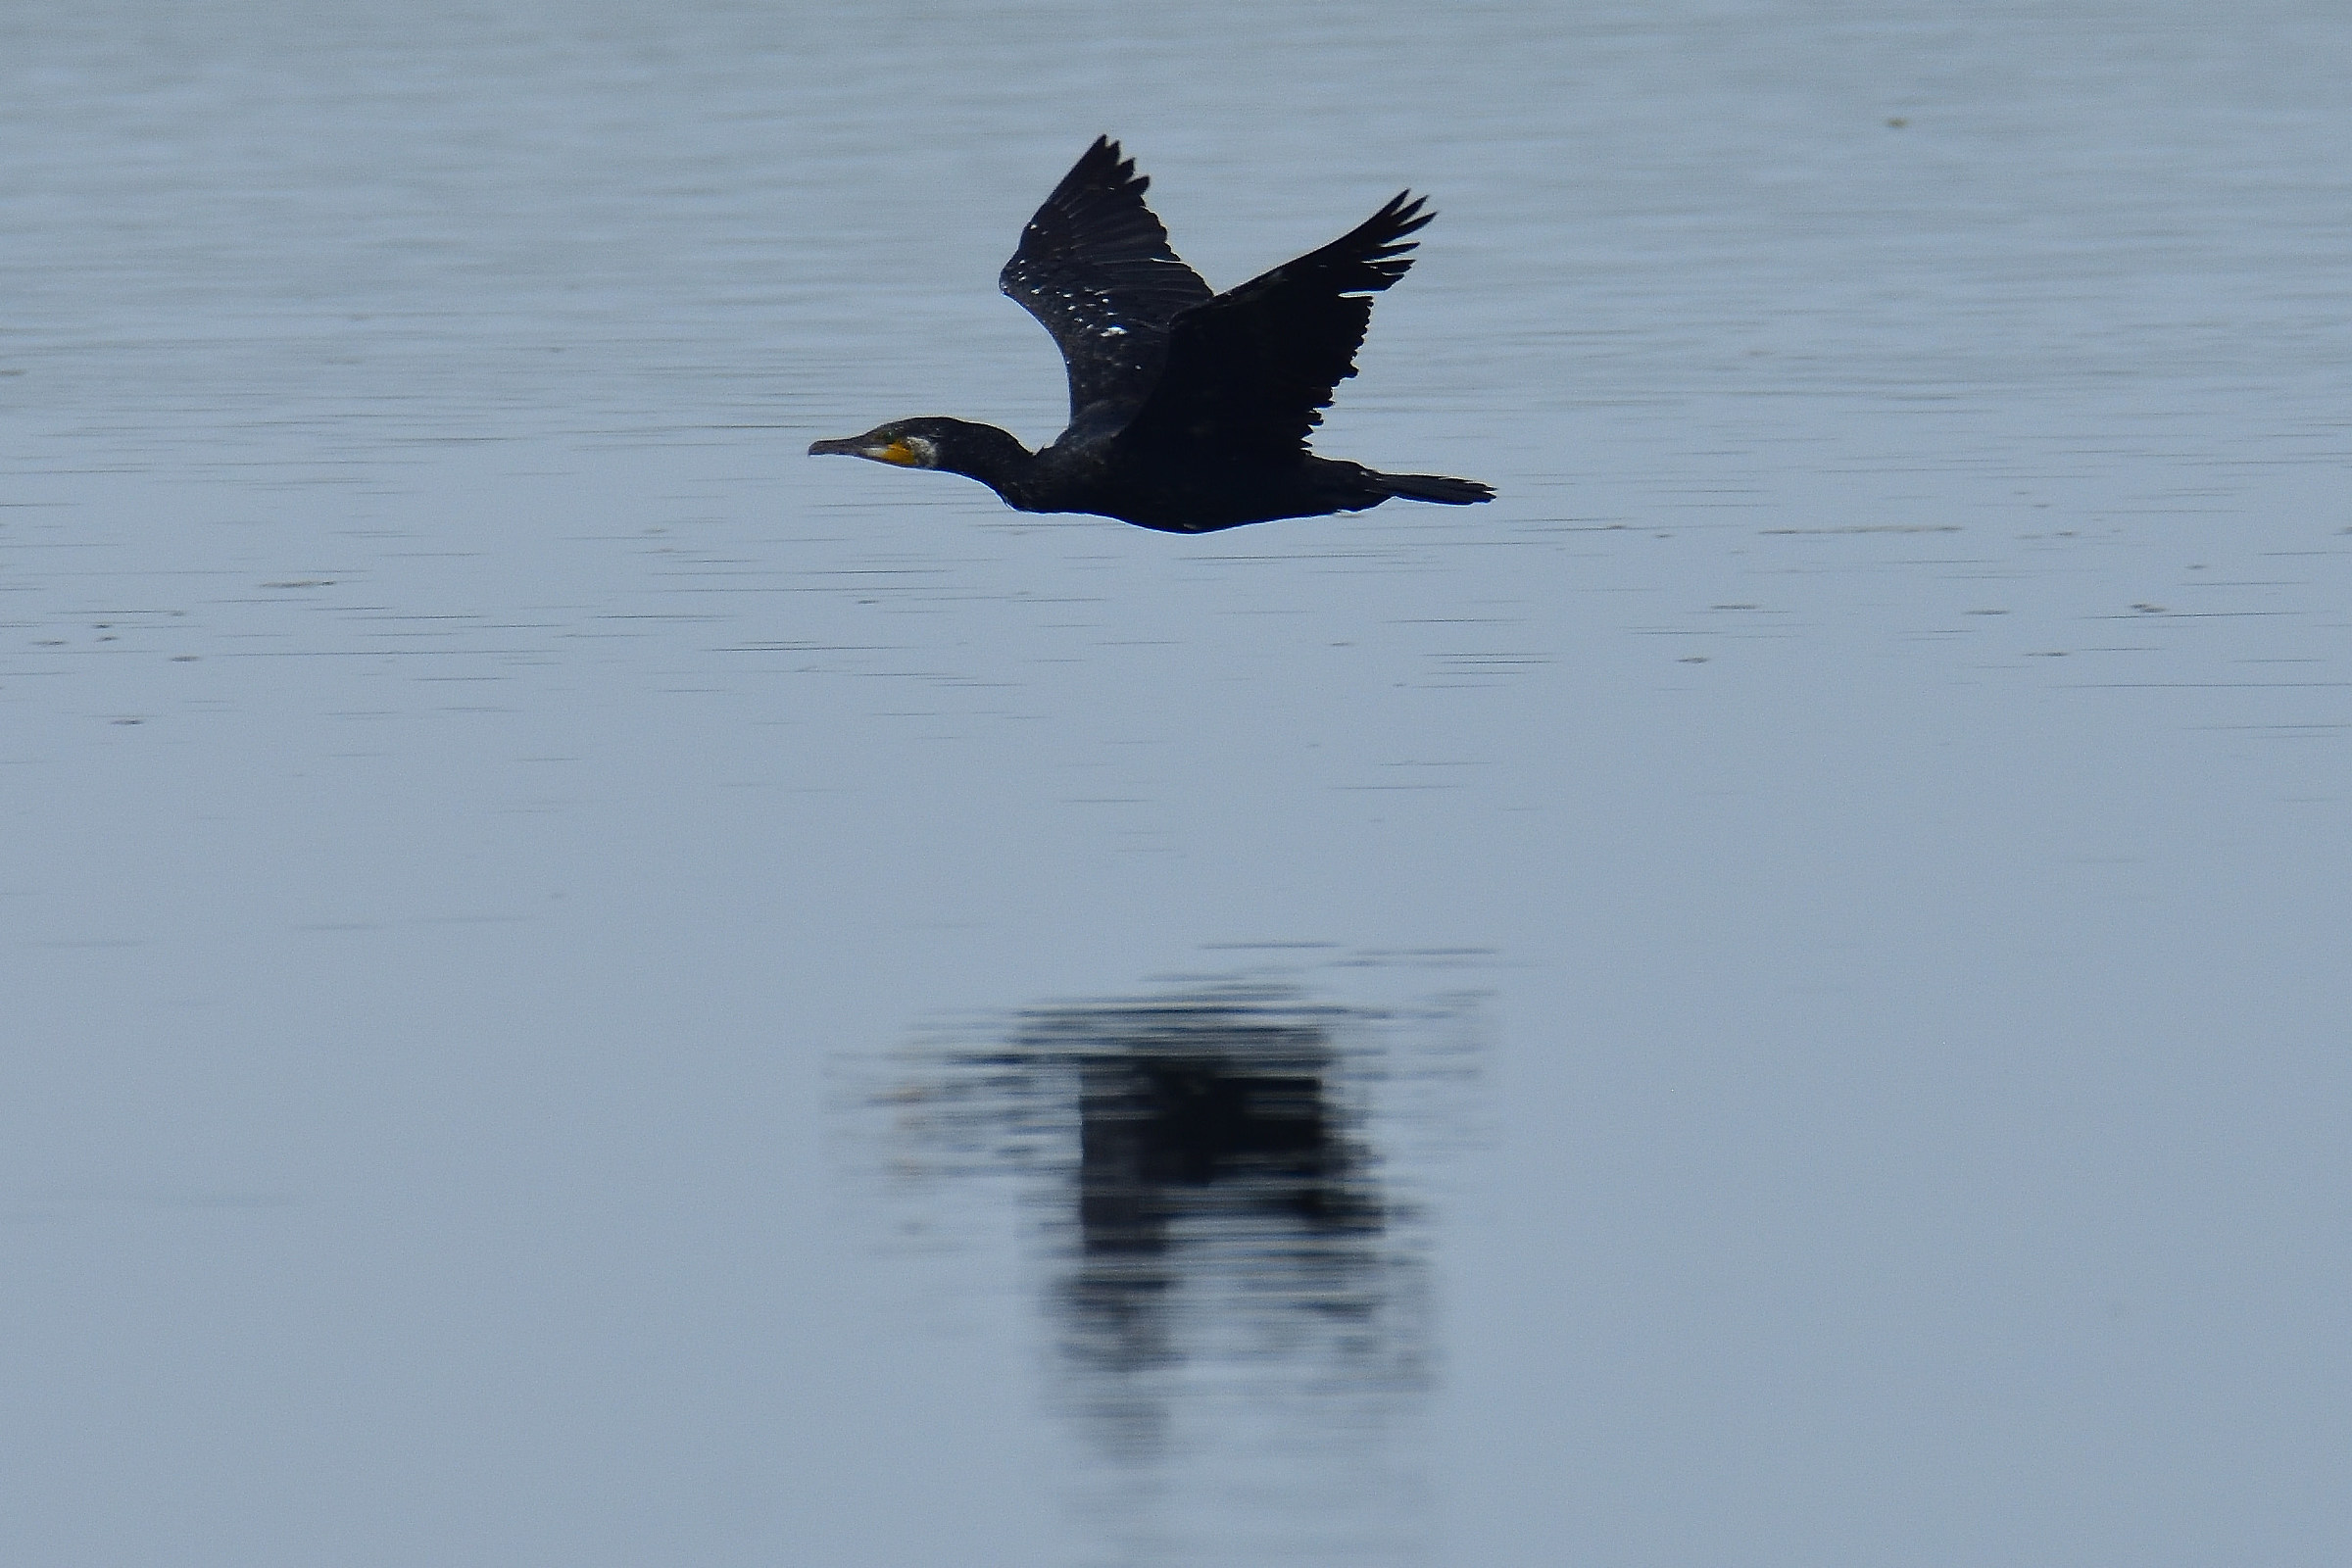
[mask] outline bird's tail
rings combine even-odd
[[[1377,473],[1370,474],[1390,496],[1449,505],[1466,505],[1491,501],[1495,493],[1491,487],[1481,482],[1440,475]]]

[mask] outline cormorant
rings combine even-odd
[[[1407,190],[1344,237],[1223,294],[1217,295],[1172,252],[1165,229],[1142,199],[1149,183],[1106,135],[1094,142],[1029,221],[999,285],[1051,332],[1067,363],[1070,424],[1052,444],[1033,454],[1006,430],[939,416],[897,420],[855,438],[818,441],[808,451],[959,473],[980,480],[1019,511],[1095,513],[1161,531],[1194,534],[1270,519],[1367,509],[1395,496],[1457,506],[1491,500],[1494,491],[1480,482],[1436,475],[1392,474],[1309,454],[1305,442],[1338,382],[1349,376],[1371,314],[1371,294],[1388,288],[1410,267],[1411,235],[1435,217]]]

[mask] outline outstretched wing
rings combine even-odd
[[[1181,315],[1172,324],[1165,367],[1154,389],[1121,434],[1121,442],[1208,451],[1246,461],[1277,461],[1298,456],[1340,381],[1355,374],[1353,360],[1368,325],[1373,293],[1387,289],[1409,269],[1414,242],[1405,240],[1434,218],[1409,191],[1400,193],[1354,231]]]
[[[1125,417],[1152,388],[1165,361],[1168,324],[1179,313],[1213,297],[1210,288],[1172,252],[1165,229],[1142,200],[1149,184],[1111,139],[1102,136],[1076,164],[1025,226],[1018,249],[1000,274],[1000,288],[1033,315],[1054,337],[1066,363],[1073,426],[1086,416]]]

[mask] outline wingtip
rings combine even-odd
[[[1119,142],[1106,132],[1098,136],[1073,167],[1063,183],[1099,184],[1108,190],[1123,191],[1131,186],[1139,191],[1148,186],[1148,178],[1136,175],[1133,159],[1125,156]]]
[[[1398,236],[1414,232],[1428,225],[1438,214],[1436,210],[1428,207],[1428,196],[1417,197],[1408,189],[1398,193],[1384,210]]]
[[[1351,288],[1375,292],[1391,285],[1410,268],[1418,242],[1409,237],[1428,225],[1437,214],[1426,209],[1427,197],[1415,197],[1409,189],[1400,192],[1339,244],[1357,246],[1356,259],[1367,274]]]

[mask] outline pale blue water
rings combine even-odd
[[[2352,1012],[2352,505],[2347,505],[2352,20],[2312,5],[2081,4],[1366,8],[85,7],[0,21],[0,996],[8,1000],[0,1135],[0,1555],[33,1564],[2180,1563],[2327,1562],[2352,1546],[2346,1015]],[[1181,252],[1219,286],[1327,240],[1408,183],[1442,211],[1319,441],[1334,456],[1493,481],[1502,499],[1170,539],[1093,518],[1019,516],[961,481],[801,457],[809,439],[936,412],[1051,435],[1063,392],[1051,345],[993,280],[1034,203],[1100,131],[1137,155]],[[1318,1107],[1332,1164],[1203,1186],[1153,1179],[1151,1267],[1087,1261],[1084,1061],[1135,1049],[1137,1008],[1245,999],[1212,1071]],[[1041,1018],[1093,1045],[979,1107],[1029,1141],[940,1144],[936,1094]],[[1099,1339],[1103,1290],[1164,1298],[1132,1341]]]

